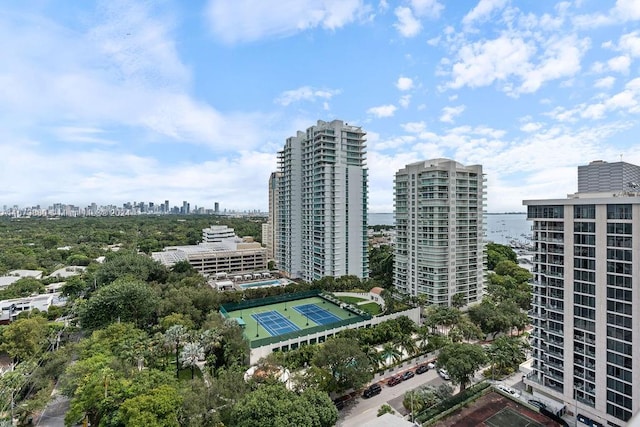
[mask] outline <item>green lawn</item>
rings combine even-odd
[[[370,302],[370,303],[359,305],[357,307],[366,312],[374,316],[380,314],[382,311],[381,306],[374,302]]]
[[[349,296],[336,296],[337,299],[341,301],[346,303],[355,305],[360,302],[365,301],[367,300],[364,298]]]

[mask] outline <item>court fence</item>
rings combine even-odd
[[[261,298],[242,301],[235,303],[227,303],[220,306],[220,311],[223,316],[229,317],[228,313],[233,311],[267,305],[277,303],[319,296],[322,292],[321,290],[315,289],[306,291],[272,296]]]
[[[487,381],[483,381],[467,388],[463,391],[439,403],[428,408],[421,412],[415,417],[415,421],[421,425],[431,425],[455,411],[480,397],[489,391],[492,384]]]
[[[420,308],[412,308],[407,310],[386,315],[372,317],[368,320],[361,317],[346,319],[343,321],[314,327],[291,333],[256,340],[251,342],[250,363],[255,364],[262,358],[274,351],[284,351],[308,344],[323,342],[330,337],[346,329],[352,328],[371,327],[380,323],[402,316],[410,318],[413,322],[418,323],[420,319]]]
[[[257,339],[250,342],[251,349],[282,342],[284,341],[301,337],[328,330],[342,327],[363,321],[363,318],[350,318],[324,325],[319,325],[309,328],[307,328],[279,335]]]

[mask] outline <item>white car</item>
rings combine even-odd
[[[446,369],[441,368],[441,369],[438,370],[438,374],[445,380],[450,380],[450,377]]]
[[[433,369],[435,368],[435,364],[432,362],[428,362],[427,365],[426,365],[428,369]]]
[[[516,398],[520,398],[520,393],[512,388],[504,385],[502,384],[498,384],[494,386],[500,390]]]

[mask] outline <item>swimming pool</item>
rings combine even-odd
[[[268,281],[264,281],[249,283],[239,284],[239,287],[243,289],[253,288],[260,287],[277,286],[285,284],[283,283],[279,280],[270,280]]]

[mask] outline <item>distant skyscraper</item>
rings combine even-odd
[[[394,274],[394,283],[399,290],[410,295],[425,295],[427,304],[450,305],[454,295],[460,294],[466,304],[481,300],[484,281],[484,205],[486,194],[482,165],[465,166],[449,159],[435,159],[410,164],[396,173],[394,186],[396,231]]]
[[[565,404],[567,411],[579,414],[587,425],[623,426],[640,408],[640,336],[639,332],[640,318],[640,195],[635,180],[640,167],[626,163],[608,163],[600,161],[578,168],[578,192],[565,199],[525,200],[528,220],[533,221],[533,240],[535,255],[533,261],[533,300],[530,315],[534,329],[531,335],[533,371],[524,381],[533,388],[534,395],[546,396]]]
[[[165,210],[164,208],[165,212],[165,213],[169,213],[170,211],[169,200],[165,200],[164,204]]]
[[[281,176],[278,181],[277,248],[276,256],[279,269],[289,276],[309,281],[327,276],[354,275],[361,278],[368,277],[367,208],[367,171],[365,163],[365,133],[360,127],[350,126],[338,120],[330,122],[319,121],[304,132],[299,131],[296,136],[288,138],[283,150],[278,153],[279,172]]]
[[[276,258],[277,236],[278,197],[278,182],[282,174],[279,172],[272,172],[269,179],[268,186],[269,197],[268,202],[268,219],[266,224],[263,224],[263,234],[262,232],[263,243],[267,250],[267,257],[271,260]]]
[[[215,202],[214,205],[214,211],[217,215],[219,212],[219,202]]]

